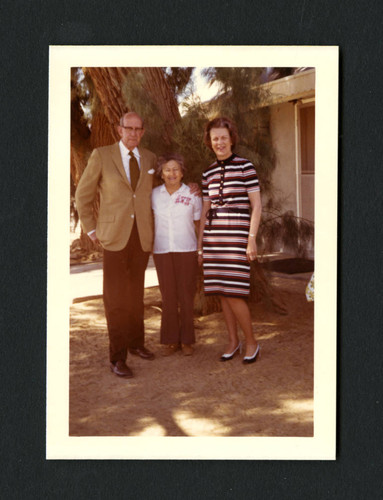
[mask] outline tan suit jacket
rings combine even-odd
[[[143,251],[152,251],[153,239],[153,218],[151,206],[151,195],[156,165],[156,157],[151,151],[139,147],[140,159],[140,176],[134,192],[127,178],[122,161],[118,142],[116,144],[95,149],[90,156],[87,166],[81,178],[76,191],[76,203],[83,229],[87,233],[95,229],[97,237],[105,249],[115,251],[123,249],[128,242],[135,218]],[[94,218],[93,205],[98,189],[100,193],[100,206],[97,219]]]

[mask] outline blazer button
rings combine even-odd
[[[131,218],[134,218],[134,214],[131,214]]]
[[[133,198],[136,198],[136,196],[137,195],[133,194]]]

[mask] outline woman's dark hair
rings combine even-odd
[[[170,161],[174,160],[175,161],[179,164],[183,175],[184,173],[185,175],[186,169],[184,159],[182,155],[178,153],[168,153],[159,157],[158,159],[156,172],[159,177],[161,177],[162,171],[163,166]]]
[[[231,139],[233,149],[236,145],[239,139],[236,127],[234,123],[229,119],[225,117],[218,117],[208,122],[205,128],[204,135],[204,143],[212,150],[210,131],[213,128],[227,128],[229,132]]]

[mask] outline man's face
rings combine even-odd
[[[144,133],[144,131],[141,120],[138,116],[131,116],[129,117],[124,117],[123,126],[119,126],[118,129],[119,134],[124,145],[130,150],[132,150],[139,145],[141,139]]]

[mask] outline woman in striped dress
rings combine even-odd
[[[238,139],[235,124],[222,116],[211,121],[206,126],[204,138],[205,144],[216,154],[217,160],[204,171],[202,180],[203,194],[203,206],[198,243],[199,264],[203,263],[204,277],[204,290],[206,295],[219,295],[229,338],[229,342],[220,360],[225,361],[232,359],[236,352],[240,351],[241,345],[238,335],[237,325],[239,324],[245,336],[246,344],[244,363],[254,363],[259,352],[259,346],[254,338],[249,308],[246,300],[250,292],[250,262],[257,257],[256,237],[261,217],[261,202],[258,178],[254,167],[251,162],[233,153]]]

